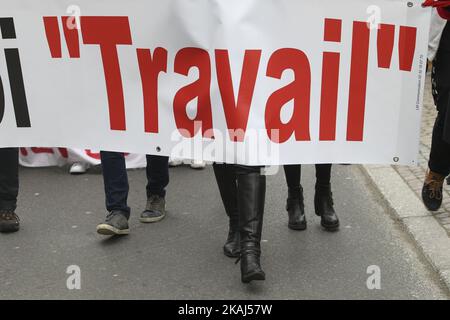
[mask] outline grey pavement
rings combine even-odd
[[[336,166],[333,179],[336,207],[342,222],[341,231],[329,234],[319,227],[319,218],[313,214],[313,167],[305,166],[303,184],[305,188],[308,230],[303,232],[288,231],[286,214],[284,210],[286,189],[283,173],[268,178],[262,264],[268,279],[264,282],[245,285],[240,282],[239,266],[222,254],[222,246],[226,236],[227,221],[210,166],[205,171],[195,171],[185,167],[171,169],[171,183],[168,189],[168,217],[158,224],[146,225],[139,223],[138,216],[145,203],[145,170],[129,171],[131,190],[129,201],[132,208],[131,235],[121,238],[103,238],[95,233],[95,225],[105,217],[102,177],[98,168],[85,175],[73,177],[66,173],[66,168],[21,169],[21,191],[19,213],[22,220],[22,231],[11,235],[0,235],[0,298],[5,299],[278,299],[449,299],[449,293],[433,269],[397,220],[392,217],[383,199],[359,166]],[[81,268],[81,290],[68,290],[66,286],[66,268],[75,264]],[[381,290],[369,290],[366,285],[368,266],[379,266],[381,273]]]
[[[393,167],[419,199],[421,197],[421,192],[426,172],[428,168],[428,161],[430,152],[433,128],[437,113],[431,92],[431,80],[429,74],[427,78],[424,95],[424,104],[422,112],[422,119],[420,145],[419,158],[419,166],[393,166]],[[444,197],[443,204],[439,211],[432,213],[437,220],[447,232],[450,236],[450,187],[446,186],[444,189]]]
[[[431,80],[428,74],[425,88],[421,130],[420,147],[418,166],[364,166],[363,170],[381,197],[384,204],[394,219],[407,232],[414,243],[438,275],[441,281],[450,289],[450,187],[444,184],[443,201],[442,207],[436,212],[429,212],[422,203],[421,192],[426,172],[428,168],[428,162],[431,144],[433,127],[437,113],[431,93]]]

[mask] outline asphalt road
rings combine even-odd
[[[103,238],[95,233],[95,227],[105,216],[103,188],[100,170],[96,168],[86,175],[74,177],[66,173],[66,168],[21,169],[21,191],[19,213],[22,220],[22,231],[11,235],[0,235],[0,298],[5,299],[117,299],[121,298],[134,299],[449,299],[448,293],[440,284],[437,277],[390,215],[357,166],[336,166],[334,172],[334,188],[336,207],[342,222],[341,231],[329,234],[319,227],[319,218],[313,214],[313,166],[305,166],[303,177],[309,230],[302,232],[290,231],[287,227],[287,217],[284,210],[286,190],[283,173],[268,178],[262,264],[267,276],[267,281],[248,285],[241,284],[239,266],[222,254],[222,246],[226,236],[227,222],[210,166],[205,171],[195,171],[185,167],[171,169],[171,183],[168,189],[168,217],[158,224],[146,225],[139,223],[138,216],[145,203],[145,174],[143,170],[129,171],[131,190],[129,202],[132,208],[131,235],[120,238]],[[81,290],[69,290],[66,285],[67,267],[75,264],[81,269]],[[381,289],[369,290],[366,284],[368,276],[367,267],[377,265],[381,272]]]

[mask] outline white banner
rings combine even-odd
[[[22,166],[29,167],[43,167],[58,166],[71,165],[75,163],[81,163],[93,166],[100,165],[100,155],[99,151],[63,148],[54,148],[33,147],[29,148],[20,148],[19,161]],[[147,163],[145,155],[131,154],[125,154],[126,166],[129,169],[145,168]]]
[[[421,1],[385,0],[128,0],[77,0],[75,6],[72,0],[1,0],[0,77],[0,146],[45,147],[66,146],[72,148],[142,153],[255,165],[310,163],[378,163],[417,164],[421,112],[426,65],[430,10],[421,7]]]

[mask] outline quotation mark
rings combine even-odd
[[[77,24],[80,23],[72,16],[62,16],[61,19],[64,37],[69,54],[70,58],[80,58],[79,27]],[[52,58],[62,58],[62,40],[60,26],[59,22],[58,17],[44,17],[44,23],[47,40]]]
[[[399,58],[399,70],[411,72],[416,45],[417,28],[405,26],[399,26],[399,33],[398,50]],[[388,69],[390,68],[393,54],[396,28],[396,26],[391,24],[379,24],[377,41],[378,57],[378,67]]]

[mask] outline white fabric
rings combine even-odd
[[[378,163],[417,164],[420,124],[430,19],[429,10],[421,7],[422,0],[413,0],[411,6],[400,0],[322,0],[318,1],[286,0],[76,0],[81,15],[80,46],[80,59],[70,58],[61,20],[73,6],[73,0],[1,0],[2,17],[14,17],[17,39],[0,40],[0,47],[19,48],[31,123],[31,128],[17,128],[10,90],[5,90],[5,115],[0,124],[0,147],[15,146],[64,146],[77,149],[110,150],[142,154],[146,153],[192,159],[256,165],[310,163]],[[399,70],[399,41],[395,41],[390,68],[378,67],[377,28],[370,28],[367,92],[363,102],[355,103],[355,109],[361,109],[365,100],[362,141],[350,141],[347,128],[356,124],[349,120],[349,95],[361,96],[362,81],[354,79],[354,91],[349,92],[350,73],[361,73],[361,55],[356,55],[352,64],[352,49],[357,50],[365,44],[357,41],[352,45],[354,26],[369,21],[395,25],[395,40],[399,38],[400,28],[416,28],[417,32],[411,71]],[[104,69],[99,45],[87,43],[85,21],[100,17],[125,17],[130,26],[132,44],[117,45],[124,95],[126,130],[111,130]],[[228,134],[223,100],[219,89],[216,50],[228,50],[235,101],[238,97],[245,50],[262,50],[256,83],[247,124],[247,131],[243,142],[232,141]],[[194,66],[187,76],[183,75],[180,53],[184,47],[207,51],[208,56],[184,56],[186,64],[202,61],[211,68],[209,86],[198,95],[202,98],[211,97],[212,124],[215,140],[198,133],[194,137],[186,137],[174,116],[183,114],[174,111],[175,98],[183,95],[182,89],[199,79],[198,70]],[[158,119],[159,133],[145,132],[143,94],[136,49],[149,49],[152,55],[159,46],[167,50],[167,71],[159,74],[158,115],[154,112],[146,119]],[[321,112],[321,103],[331,92],[322,92],[322,76],[327,77],[331,70],[322,70],[324,51],[340,53],[340,63],[335,141],[320,140],[321,119],[327,118]],[[295,109],[292,98],[278,103],[286,103],[279,112],[269,116],[267,106],[271,96],[295,79],[293,71],[287,68],[278,80],[275,71],[269,72],[269,64],[286,65],[297,56],[308,59],[296,76],[301,90],[311,85],[310,93],[299,94]],[[305,130],[308,134],[279,143],[269,140],[267,122],[279,117],[283,123],[289,122],[293,114],[305,109],[310,101],[310,115],[296,116],[295,131]],[[59,22],[62,58],[52,58],[42,18],[55,16]],[[325,19],[342,20],[341,43],[324,40]],[[185,107],[189,124],[201,111],[210,110],[206,102],[199,106],[195,95]],[[0,73],[5,89],[9,88],[6,61],[0,54]],[[274,62],[277,51],[292,48],[289,58]],[[118,34],[110,29],[106,36],[114,37]],[[310,81],[300,79],[308,74],[312,75]],[[245,119],[245,112],[239,112],[239,119]],[[289,64],[292,68],[300,66],[297,62]],[[379,8],[369,13],[368,8]],[[181,64],[176,69],[175,60]]]
[[[87,163],[93,166],[100,164],[100,156],[98,152],[88,150],[72,149],[48,148],[20,148],[20,164],[27,167],[39,167],[60,166],[69,165],[78,162]],[[125,156],[127,168],[132,169],[146,167],[146,159],[145,155],[127,154]]]
[[[433,61],[437,53],[439,46],[443,30],[446,26],[447,20],[443,19],[438,13],[436,9],[433,9],[432,12],[430,28],[429,50],[428,53],[428,60]]]

